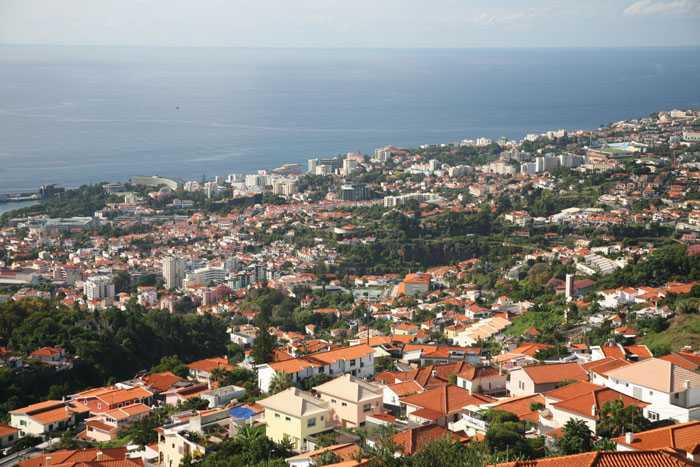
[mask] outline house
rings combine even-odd
[[[537,410],[533,410],[533,404],[544,404],[544,398],[539,395],[529,395],[502,399],[494,403],[477,406],[465,406],[460,420],[454,423],[449,426],[450,430],[455,431],[463,431],[470,435],[474,435],[478,434],[485,435],[491,427],[483,412],[483,409],[494,409],[506,411],[517,415],[520,420],[534,422],[539,422],[539,414]]]
[[[295,450],[302,451],[306,450],[308,437],[326,431],[330,415],[328,403],[313,396],[297,388],[292,387],[257,402],[265,408],[265,421],[267,425],[266,435],[274,441],[280,442],[286,438],[290,440]]]
[[[682,352],[673,352],[669,354],[658,358],[669,361],[681,366],[687,369],[692,370],[696,370],[700,369],[700,355],[697,355],[691,352]]]
[[[392,334],[401,335],[416,335],[420,329],[417,325],[410,323],[402,323],[391,326]]]
[[[652,467],[695,467],[699,465],[680,454],[672,451],[662,450],[632,452],[618,451],[595,451],[559,457],[550,457],[534,460],[509,462],[497,464],[494,467],[598,467],[609,466]]]
[[[644,410],[644,414],[649,420],[654,421],[669,419],[678,423],[683,423],[694,420],[700,420],[700,374],[694,372],[672,362],[655,358],[651,358],[607,372],[607,379],[605,385],[622,393],[648,403]]]
[[[283,371],[290,375],[295,384],[299,384],[307,377],[322,373],[332,376],[342,375],[347,373],[360,378],[368,378],[374,375],[374,357],[375,349],[366,344],[351,346],[302,356],[283,361],[267,363],[257,366],[259,388],[264,392],[268,392],[271,379],[275,374]]]
[[[496,401],[486,396],[471,393],[467,390],[448,384],[425,391],[421,393],[404,397],[400,401],[402,413],[405,413],[409,420],[420,424],[434,422],[444,427],[460,418],[463,407],[470,405],[478,406]]]
[[[30,354],[30,358],[37,358],[41,360],[46,363],[56,363],[62,361],[66,359],[65,349],[61,348],[49,347],[44,347],[35,351]]]
[[[50,400],[10,411],[11,420],[10,425],[20,430],[19,436],[22,437],[28,435],[43,436],[55,430],[63,430],[67,428],[75,426],[78,422],[83,420],[89,413],[89,408],[81,405],[72,401],[62,401]]]
[[[224,357],[214,357],[190,363],[185,366],[189,369],[191,379],[201,382],[208,382],[213,371],[217,369],[232,371],[233,367],[229,362],[228,358]]]
[[[188,455],[194,459],[198,459],[206,455],[214,444],[206,434],[217,432],[223,432],[228,433],[228,410],[208,410],[174,420],[174,422],[156,429],[158,436],[159,465],[163,467],[175,467],[179,466],[183,458]]]
[[[454,346],[438,345],[412,344],[405,344],[402,349],[402,359],[404,363],[418,364],[419,366],[447,364],[448,363],[467,362],[475,365],[481,362],[481,353],[479,348],[474,348]]]
[[[578,363],[564,363],[541,365],[534,365],[512,370],[510,373],[510,379],[506,386],[511,396],[517,396],[541,393],[555,389],[560,382],[573,380],[580,381],[588,381],[588,375]]]
[[[600,419],[598,414],[606,402],[611,402],[617,400],[621,400],[625,406],[633,405],[644,409],[648,404],[637,399],[627,396],[607,387],[595,385],[597,387],[589,389],[582,393],[573,397],[557,402],[551,403],[548,408],[550,412],[555,426],[560,427],[564,426],[569,419],[583,420],[590,429],[593,434],[597,434],[597,423]]]
[[[383,411],[383,393],[382,388],[375,384],[366,382],[351,375],[346,374],[320,385],[314,388],[320,399],[328,402],[330,422],[345,427],[359,427],[365,423],[366,416]]]
[[[594,361],[608,357],[612,357],[620,359],[625,359],[631,361],[637,361],[654,357],[649,349],[644,345],[623,346],[612,339],[601,346],[591,346],[591,360]]]
[[[143,404],[134,404],[129,406],[112,410],[87,419],[85,422],[86,429],[78,436],[81,438],[99,442],[117,439],[119,431],[130,428],[134,423],[151,413],[151,409]]]
[[[6,448],[13,444],[19,437],[19,429],[5,424],[0,423],[0,449]]]
[[[353,443],[345,443],[325,447],[301,454],[285,459],[288,464],[292,467],[315,467],[318,460],[323,454],[330,451],[341,462],[349,462],[354,460],[360,450],[359,446]]]
[[[155,398],[157,397],[162,393],[167,391],[192,385],[190,381],[179,377],[167,370],[166,372],[145,374],[131,382],[136,385],[141,385],[145,387],[153,393]]]
[[[151,405],[153,398],[153,392],[141,386],[126,388],[122,388],[115,386],[108,386],[86,391],[70,396],[72,401],[89,409],[92,414],[98,414],[135,404],[140,404]]]
[[[239,345],[245,348],[250,347],[254,344],[255,336],[245,333],[232,331],[230,334],[231,343],[232,342]]]
[[[649,450],[672,449],[676,451],[684,452],[687,457],[695,462],[700,462],[700,452],[698,448],[700,441],[700,421],[692,421],[690,422],[662,427],[638,433],[631,433],[612,439],[617,445],[617,451],[644,451]]]
[[[98,448],[82,450],[62,450],[53,452],[19,462],[19,467],[41,467],[50,465],[64,467],[103,466],[136,467],[144,467],[144,462],[142,458],[130,458],[128,449],[124,447],[118,448]]]
[[[407,274],[404,279],[399,285],[396,292],[397,296],[402,294],[407,296],[420,295],[424,295],[428,293],[431,279],[431,274],[416,273],[414,274]]]
[[[390,437],[394,444],[406,455],[412,455],[418,452],[424,446],[436,440],[446,437],[452,438],[454,442],[466,442],[469,438],[459,436],[445,428],[435,423],[420,426],[406,430]]]
[[[495,396],[493,395],[505,394],[506,390],[506,386],[507,376],[497,369],[489,366],[475,366],[466,364],[462,370],[456,376],[456,382],[457,386],[470,391]]]
[[[417,393],[423,392],[424,388],[414,380],[410,380],[386,385],[383,388],[383,405],[386,407],[390,407],[393,409],[400,409],[400,398]]]
[[[414,381],[423,388],[428,389],[439,386],[449,384],[450,375],[459,373],[466,369],[469,364],[463,361],[437,365],[431,365],[407,371],[385,371],[375,376],[375,381],[380,381],[386,384],[391,384],[401,382]]]
[[[44,363],[50,365],[55,366],[56,370],[59,371],[72,368],[72,361],[66,357],[65,349],[53,347],[43,347],[31,353],[29,357],[39,359]]]

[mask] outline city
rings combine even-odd
[[[480,138],[410,147],[385,146],[367,154],[352,152],[336,158],[314,158],[251,174],[229,173],[188,181],[161,175],[134,175],[131,180],[83,186],[0,216],[0,447],[0,466],[77,465],[252,465],[483,465],[534,466],[545,457],[554,466],[608,461],[617,465],[699,465],[700,429],[700,110],[668,110],[590,130],[554,130],[517,140]]]

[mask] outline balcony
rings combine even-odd
[[[467,411],[462,413],[462,419],[466,422],[472,425],[477,427],[482,430],[487,431],[489,428],[489,423],[482,414],[477,413],[475,412]]]

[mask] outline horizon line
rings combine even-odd
[[[273,45],[266,46],[238,45],[165,45],[145,44],[141,45],[109,44],[46,44],[24,43],[6,43],[0,42],[0,47],[62,47],[125,48],[156,48],[179,49],[238,49],[259,50],[263,49],[272,50],[487,50],[510,49],[650,49],[655,48],[659,49],[680,48],[700,48],[700,44],[670,45],[538,45],[522,46],[518,45],[480,46],[417,46],[397,47],[391,46],[383,47],[353,46],[326,46],[322,47],[312,46],[295,46]]]

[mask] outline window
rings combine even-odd
[[[307,421],[307,427],[312,427],[316,425],[316,419],[314,416],[313,418],[309,418]]]
[[[122,407],[122,403],[118,403],[120,404],[117,404],[117,408],[121,408]]]
[[[649,392],[649,395],[653,395],[653,391],[651,389]]]
[[[26,426],[26,421],[24,420],[20,420],[20,425],[22,426]]]
[[[659,416],[658,413],[652,412],[650,412],[648,413],[649,417],[648,417],[650,421],[657,421],[659,420]]]
[[[350,362],[350,366],[354,366],[356,365],[356,361],[355,360],[351,360]]]
[[[101,403],[98,403],[97,405],[98,409],[101,409]]]
[[[346,402],[342,402],[341,405],[343,407],[347,407],[347,403]]]
[[[371,403],[368,403],[363,405],[363,412],[369,412],[371,409]]]
[[[282,418],[281,417],[279,413],[275,413],[275,418],[280,419],[278,418]]]
[[[335,399],[331,399],[331,403],[336,404],[337,402],[337,400]]]
[[[286,422],[291,422],[291,418],[288,416],[286,416],[285,419]]]
[[[8,441],[13,441],[14,437],[14,435],[9,435],[8,437]]]

